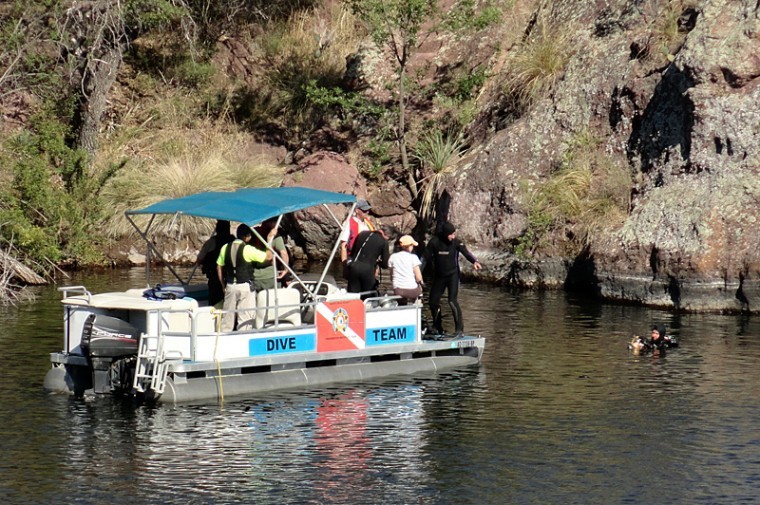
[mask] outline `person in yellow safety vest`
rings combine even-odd
[[[253,236],[251,228],[245,224],[240,224],[237,229],[236,235],[237,239],[230,243],[223,246],[217,260],[217,272],[220,281],[224,287],[224,300],[221,330],[226,332],[235,330],[252,329],[255,316],[255,294],[252,283],[254,263],[268,262],[272,260],[272,254],[270,250],[265,251],[255,248],[249,244]],[[277,227],[273,227],[266,239],[270,242],[277,232]],[[235,323],[237,315],[237,326]]]

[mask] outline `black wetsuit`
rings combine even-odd
[[[348,280],[347,291],[356,293],[376,290],[378,282],[375,276],[375,270],[378,265],[383,268],[388,268],[389,250],[387,242],[378,231],[363,231],[357,235],[353,246],[348,269]]]
[[[656,340],[651,338],[644,340],[644,350],[648,352],[652,352],[658,354],[664,355],[666,350],[674,347],[678,347],[678,342],[674,337],[664,336]]]
[[[452,310],[455,326],[455,332],[463,332],[464,328],[461,310],[457,300],[459,285],[459,253],[463,254],[470,262],[474,263],[478,260],[466,247],[462,242],[457,239],[450,241],[443,237],[437,235],[430,239],[427,245],[424,258],[424,264],[429,263],[433,265],[434,272],[429,295],[429,303],[435,331],[442,335],[443,331],[440,304],[444,291],[448,290],[448,302]]]

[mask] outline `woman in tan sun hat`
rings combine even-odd
[[[423,280],[420,267],[422,262],[419,257],[411,251],[419,244],[409,235],[404,235],[399,238],[398,242],[401,250],[391,255],[388,263],[390,271],[394,294],[402,297],[402,304],[417,300],[422,292]]]

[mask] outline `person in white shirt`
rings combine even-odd
[[[422,262],[419,257],[411,251],[419,244],[409,235],[403,235],[399,240],[400,251],[391,255],[388,263],[390,271],[394,294],[402,297],[401,304],[406,304],[410,301],[414,302],[418,299],[422,292],[423,280],[420,267]]]

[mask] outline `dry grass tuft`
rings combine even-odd
[[[135,124],[141,117],[135,117],[111,136],[101,150],[97,163],[100,168],[124,162],[124,168],[103,188],[102,197],[109,214],[105,217],[105,228],[109,237],[115,238],[133,234],[134,230],[124,216],[126,210],[144,207],[163,199],[177,197],[201,191],[228,191],[243,187],[265,187],[279,185],[282,177],[282,168],[246,156],[250,136],[208,119],[198,119],[181,112],[166,103],[156,103],[153,110],[169,110],[174,121],[173,127],[168,123],[161,129],[144,129],[145,121]],[[209,233],[213,223],[185,217],[180,222],[170,218],[157,219],[152,229],[160,235],[171,236],[187,235],[196,236]],[[165,119],[149,114],[151,118],[163,123]]]
[[[511,98],[515,109],[520,112],[532,107],[538,100],[545,97],[550,93],[561,76],[573,53],[570,34],[559,27],[554,25],[550,22],[546,13],[540,13],[537,18],[535,26],[515,57],[509,64],[507,70],[509,75],[503,87],[505,95]]]
[[[531,243],[520,244],[521,252],[538,247],[543,236],[549,231],[562,231],[568,240],[568,254],[576,253],[590,242],[598,231],[622,224],[630,206],[631,175],[625,164],[617,163],[603,152],[600,140],[586,129],[571,137],[559,169],[542,185],[532,192],[528,206],[529,230],[525,239]]]
[[[285,22],[280,22],[268,27],[266,31],[258,40],[254,52],[261,54],[267,65],[262,84],[266,91],[261,103],[255,108],[274,123],[286,123],[289,129],[299,132],[308,132],[321,120],[322,110],[311,102],[308,91],[311,86],[330,88],[341,84],[346,65],[346,57],[357,50],[363,34],[353,14],[342,3],[330,3],[312,10],[299,12]]]
[[[675,54],[684,43],[688,30],[682,23],[688,16],[684,17],[684,13],[691,9],[696,9],[696,2],[692,0],[675,0],[666,2],[662,5],[658,2],[650,1],[644,5],[644,18],[650,20],[650,34],[645,54],[651,59],[665,58],[672,61]]]

